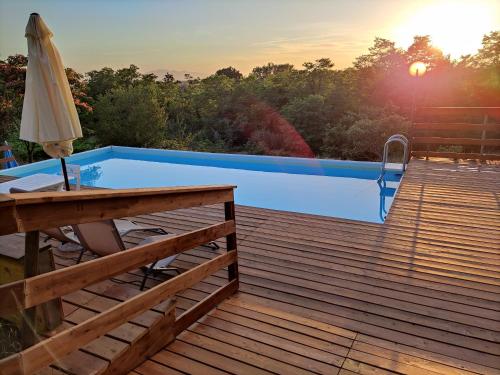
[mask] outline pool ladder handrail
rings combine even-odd
[[[386,170],[386,165],[388,156],[389,146],[392,142],[397,142],[402,144],[404,149],[403,163],[402,168],[403,173],[406,169],[407,160],[408,152],[408,147],[409,141],[404,135],[400,134],[395,134],[388,138],[384,146],[383,156],[381,168],[381,173],[379,179],[380,181],[384,177]]]

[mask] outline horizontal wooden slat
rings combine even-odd
[[[469,159],[490,160],[500,160],[500,154],[490,154],[468,153],[456,153],[450,152],[416,151],[412,151],[412,156],[419,157],[431,157],[442,158],[465,159]]]
[[[231,190],[236,187],[233,185],[198,185],[196,186],[162,187],[158,188],[143,188],[121,189],[87,189],[78,191],[62,192],[50,191],[52,192],[34,192],[18,194],[4,194],[0,202],[0,206],[9,205],[14,205],[18,206],[38,203],[57,202],[65,202],[77,200],[79,201],[92,200],[90,201],[112,198],[118,199],[125,198],[143,198],[147,196],[169,195],[173,195],[181,193],[197,193],[221,190],[226,191]]]
[[[0,195],[0,215],[3,219],[0,223],[0,235],[57,227],[69,224],[75,224],[96,221],[104,219],[138,215],[148,213],[220,203],[233,200],[233,186],[225,185],[212,186],[113,190],[89,190],[70,192],[50,192],[11,194]]]
[[[9,145],[0,145],[0,152],[12,150],[12,147]]]
[[[0,159],[0,163],[6,163],[11,161],[15,161],[16,160],[15,157],[12,156],[10,157]]]
[[[500,116],[500,107],[423,107],[418,109],[418,114],[433,114],[454,115],[458,114],[463,115],[486,115],[494,117],[496,116]]]
[[[81,347],[111,330],[132,319],[144,311],[164,301],[179,292],[192,286],[215,272],[237,260],[236,251],[230,251],[192,269],[124,302],[77,325],[55,335],[17,354],[11,356],[0,361],[0,367],[5,375],[24,373],[30,374],[50,364],[55,360]]]
[[[234,221],[225,221],[211,226],[168,238],[163,240],[140,246],[104,257],[27,279],[0,286],[0,295],[8,296],[12,295],[19,299],[16,308],[28,308],[81,289],[87,286],[152,262],[206,243],[234,232],[236,227]],[[12,304],[0,306],[0,312],[4,313],[3,309],[12,310]],[[22,287],[23,291],[19,292]]]
[[[485,139],[463,138],[454,138],[432,137],[412,137],[412,144],[430,144],[453,145],[473,145],[496,146],[500,146],[500,139]]]
[[[500,132],[500,124],[483,124],[461,123],[413,123],[413,129],[417,131],[420,130],[442,130],[465,131],[484,131],[482,130],[491,131],[496,131]]]
[[[219,288],[197,304],[177,318],[175,325],[175,334],[178,335],[220,303],[238,290],[238,279],[234,279],[227,284]]]

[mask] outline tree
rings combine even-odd
[[[156,85],[146,83],[128,88],[119,87],[112,89],[107,94],[100,96],[95,104],[94,113],[96,121],[96,135],[101,145],[117,145],[141,147],[147,147],[160,146],[165,134],[166,113],[162,105],[160,93]]]
[[[216,75],[222,75],[227,77],[231,79],[239,80],[244,77],[243,76],[238,70],[233,67],[229,67],[217,70],[215,74]]]
[[[428,70],[431,70],[437,67],[449,64],[450,62],[450,58],[444,56],[441,50],[431,45],[431,39],[429,35],[424,36],[415,36],[412,45],[407,49],[406,56],[408,63],[418,62],[422,62],[426,65]]]
[[[145,82],[152,83],[157,81],[158,77],[158,76],[152,73],[147,73],[149,74],[143,74],[142,77],[142,81]]]
[[[486,67],[493,67],[500,68],[500,31],[492,31],[491,33],[483,36],[482,43],[482,48],[478,52],[475,58],[479,66]]]
[[[267,63],[269,64],[259,67],[255,67],[252,71],[252,75],[257,78],[262,79],[266,78],[272,75],[279,74],[279,73],[292,71],[294,67],[290,64],[281,64]]]
[[[288,104],[283,107],[282,112],[283,116],[290,122],[301,135],[307,144],[308,144],[315,154],[319,154],[323,142],[324,132],[328,122],[326,114],[325,100],[323,96],[319,95],[310,95],[303,98],[297,98],[293,100]]]
[[[376,69],[384,71],[388,71],[397,68],[406,63],[403,49],[396,48],[395,43],[387,39],[376,37],[373,46],[369,48],[369,53],[358,57],[355,59],[354,66],[357,70]]]
[[[331,69],[333,68],[334,64],[329,58],[321,58],[313,62],[306,62],[302,65],[305,67],[305,71],[309,88],[311,94],[321,94],[329,88],[327,83],[332,82],[333,73]]]
[[[114,75],[118,86],[125,87],[129,87],[140,80],[144,78],[139,72],[139,68],[135,65],[131,64],[128,68],[118,69]],[[155,75],[152,76],[156,79]]]
[[[417,92],[417,106],[496,106],[500,95],[500,31],[494,31],[483,37],[483,45],[477,54],[463,57],[457,61],[452,61],[433,45],[428,36],[416,36],[411,46],[406,50],[397,47],[390,39],[376,38],[366,54],[359,56],[351,67],[336,70],[331,59],[323,58],[304,63],[302,68],[296,70],[293,65],[269,63],[255,68],[245,77],[233,67],[227,67],[202,80],[187,74],[181,82],[168,73],[160,80],[153,74],[141,74],[136,65],[116,70],[105,68],[92,71],[83,76],[69,67],[66,71],[85,137],[75,142],[75,150],[82,150],[108,144],[166,147],[208,151],[258,153],[277,155],[319,156],[354,159],[379,160],[386,138],[395,132],[405,132],[414,93]],[[13,142],[17,157],[29,158],[25,144],[17,140],[22,107],[27,59],[21,55],[13,55],[0,62],[0,136]],[[426,74],[417,80],[408,74],[409,63],[422,60],[429,68]],[[33,154],[35,159],[46,157],[37,147]]]
[[[357,160],[381,160],[384,144],[388,137],[394,134],[406,134],[410,124],[406,118],[396,113],[394,107],[378,108],[365,108],[360,111],[347,113],[337,122],[329,125],[326,130],[324,138],[324,144],[322,150],[323,156],[346,159]]]
[[[306,157],[312,157],[314,155],[310,148],[301,136],[289,122],[275,110],[263,102],[255,101],[249,103],[244,112],[239,113],[235,121],[239,131],[247,141],[246,148],[258,153],[262,153],[270,155],[282,155]]]
[[[0,140],[5,140],[13,129],[19,126],[21,114],[24,90],[27,60],[25,56],[21,55],[8,56],[7,61],[0,61]]]
[[[101,95],[103,95],[109,92],[114,88],[118,86],[115,77],[115,73],[113,69],[108,67],[105,67],[99,70],[93,70],[87,73],[86,74],[87,78],[87,82],[88,92],[89,96],[96,99]]]
[[[162,80],[165,83],[170,84],[168,83],[173,83],[175,81],[174,76],[170,73],[167,72],[164,76]]]
[[[66,68],[65,71],[70,87],[77,110],[80,116],[92,111],[91,100],[87,93],[87,85],[83,78],[85,77],[71,68]]]
[[[0,136],[2,141],[8,139],[17,157],[26,159],[30,162],[33,161],[35,150],[41,150],[33,143],[19,140],[19,130],[20,126],[25,84],[27,59],[24,55],[16,54],[18,55],[9,56],[6,61],[0,61],[0,90],[2,94],[0,97]]]
[[[13,67],[20,68],[26,67],[28,62],[28,58],[25,56],[21,54],[17,54],[8,57],[6,63],[11,66]]]

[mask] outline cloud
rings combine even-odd
[[[264,41],[260,41],[252,44],[253,48],[258,55],[273,58],[279,57],[283,59],[288,58],[292,59],[303,58],[303,61],[311,58],[328,57],[333,58],[335,62],[341,65],[347,65],[351,62],[352,58],[366,50],[367,46],[371,43],[371,39],[359,39],[355,34],[339,33],[331,33],[329,34],[304,36],[294,37],[282,37]]]

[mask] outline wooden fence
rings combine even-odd
[[[491,123],[491,120],[500,118],[500,107],[427,107],[420,110],[418,116],[432,118],[432,122],[415,122],[410,131],[411,156],[419,157],[440,157],[462,159],[500,160],[500,123]],[[481,119],[481,123],[461,122],[449,122],[449,118],[454,119],[458,118]],[[460,146],[461,151],[435,149],[440,146]],[[438,137],[432,133],[441,133]],[[488,136],[494,134],[494,139]]]
[[[125,373],[170,342],[181,332],[238,289],[238,271],[233,186],[208,186],[200,187],[147,189],[107,190],[70,192],[31,193],[0,195],[0,235],[22,232],[28,232],[26,238],[27,249],[35,247],[38,251],[38,231],[58,226],[190,207],[223,203],[225,208],[225,220],[216,224],[93,260],[8,284],[0,286],[0,313],[7,313],[17,309],[32,310],[35,306],[114,276],[226,236],[227,252],[201,264],[77,325],[56,334],[0,361],[0,374],[31,374],[49,365],[54,361],[78,349],[151,308],[173,297],[179,292],[190,287],[223,268],[228,267],[228,283],[221,287],[181,315],[175,318],[175,302],[172,298],[159,334],[153,332],[149,342],[145,342],[121,363],[114,364],[108,369],[107,373]]]

